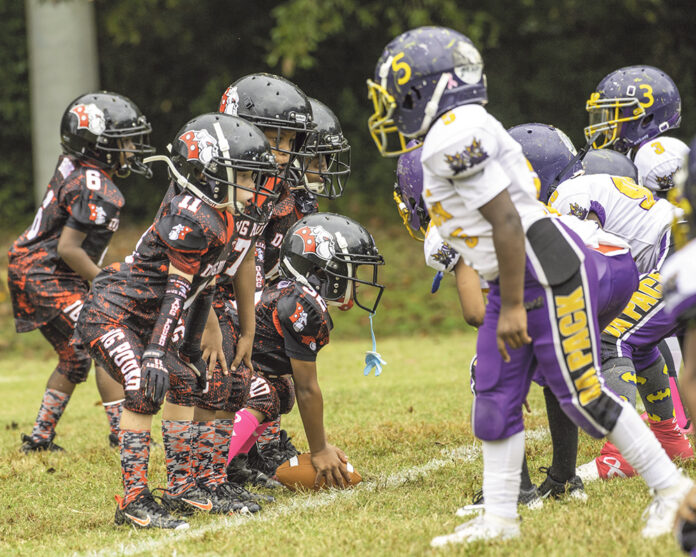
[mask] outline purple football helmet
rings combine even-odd
[[[577,153],[571,141],[565,133],[554,126],[537,123],[528,123],[519,125],[508,129],[508,133],[522,146],[523,152],[539,179],[538,192],[538,198],[545,204],[552,192],[551,188],[565,179],[569,178],[581,170],[581,165],[579,161],[571,165],[572,161]]]
[[[421,163],[421,145],[417,140],[412,140],[406,145],[410,150],[400,156],[398,160],[397,171],[397,181],[394,186],[394,199],[397,205],[399,213],[409,234],[416,240],[424,241],[426,232],[430,219],[422,197],[423,185],[423,171]]]
[[[460,105],[474,103],[486,104],[487,100],[486,82],[481,55],[468,38],[459,32],[443,27],[420,27],[406,32],[393,39],[385,48],[376,65],[374,80],[367,79],[368,96],[373,102],[374,111],[368,121],[368,128],[382,156],[397,156],[407,151],[406,143],[409,138],[416,138],[425,135],[435,118]]]
[[[608,174],[614,176],[619,176],[631,178],[638,185],[638,169],[628,156],[612,150],[602,149],[604,150],[590,149],[582,160],[582,167],[585,175],[602,174]]]
[[[681,119],[681,100],[679,92],[673,80],[666,74],[657,68],[649,66],[629,66],[610,73],[601,80],[587,102],[586,109],[589,114],[589,126],[584,129],[586,139],[593,142],[593,146],[598,149],[609,147],[619,152],[626,153],[651,139],[679,126]]]

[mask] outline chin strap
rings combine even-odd
[[[375,377],[378,377],[382,372],[383,365],[387,365],[387,362],[383,360],[382,356],[376,351],[376,342],[372,320],[375,313],[370,313],[369,316],[371,336],[372,338],[372,351],[366,351],[365,361],[364,376],[368,376],[374,367],[375,371]]]

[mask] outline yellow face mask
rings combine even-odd
[[[409,139],[398,130],[392,116],[396,108],[396,102],[393,96],[389,94],[385,88],[372,80],[367,79],[368,97],[373,102],[373,113],[368,119],[368,128],[371,136],[381,155],[385,157],[394,157],[414,150],[420,146],[406,147]]]
[[[395,186],[393,193],[393,198],[397,206],[397,209],[408,232],[411,237],[417,241],[424,242],[427,231],[421,226],[417,232],[410,226],[409,222],[411,215],[402,197],[399,189]]]
[[[593,143],[594,149],[602,149],[615,143],[618,138],[621,126],[625,122],[637,120],[646,114],[645,110],[636,97],[601,99],[599,92],[594,92],[586,102],[586,110],[589,114],[590,125],[584,128],[584,135],[588,141],[596,135],[600,134]],[[621,115],[627,113],[626,108],[631,108],[629,116]]]

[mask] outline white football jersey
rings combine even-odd
[[[663,290],[663,297],[666,311],[675,321],[688,315],[693,316],[696,305],[696,282],[694,278],[696,274],[696,240],[692,240],[689,244],[669,257],[661,270]]]
[[[597,214],[604,230],[622,238],[628,242],[639,272],[644,273],[652,271],[658,264],[662,237],[670,230],[673,219],[682,212],[666,200],[654,198],[652,193],[646,188],[637,184],[628,178],[612,176],[604,174],[578,176],[562,182],[549,199],[549,205],[563,214],[571,214],[585,220],[590,210]]]
[[[640,183],[652,191],[670,190],[674,185],[674,175],[681,167],[690,150],[684,142],[675,138],[660,136],[642,145],[635,155],[634,162],[639,172]]]
[[[591,220],[582,220],[573,215],[562,214],[557,216],[565,225],[578,235],[585,246],[597,250],[602,246],[618,248],[615,252],[613,250],[614,255],[627,252],[630,248],[629,244],[621,238],[604,230],[595,222]]]
[[[512,139],[500,123],[479,104],[460,106],[446,113],[435,122],[425,137],[421,157],[424,173],[423,197],[431,215],[432,222],[438,229],[443,239],[458,251],[485,280],[495,279],[498,274],[498,263],[492,237],[492,226],[477,210],[507,189],[520,217],[525,231],[535,222],[548,215],[546,209],[536,198],[538,179],[524,156],[520,145]]]
[[[424,241],[424,253],[426,265],[438,271],[452,273],[456,265],[460,258],[460,256],[454,248],[444,241],[435,226],[428,226]]]

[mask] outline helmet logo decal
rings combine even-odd
[[[89,220],[93,222],[97,225],[105,224],[106,220],[106,211],[101,206],[90,203],[88,206],[90,213]]]
[[[329,233],[321,226],[303,226],[293,233],[298,236],[303,240],[303,255],[309,253],[315,254],[320,258],[329,261],[335,256],[336,251],[333,236]]]
[[[296,306],[294,312],[289,318],[293,325],[293,329],[298,332],[303,330],[307,324],[308,316],[299,302],[296,302]]]
[[[489,157],[488,153],[482,148],[479,140],[474,138],[471,145],[467,146],[464,150],[453,155],[445,154],[445,160],[455,175],[470,169],[477,164],[481,163]]]
[[[104,113],[93,103],[81,104],[70,109],[70,112],[76,116],[78,120],[77,125],[77,129],[86,129],[95,135],[100,135],[106,130],[106,123]]]
[[[219,112],[229,114],[234,116],[238,116],[239,95],[236,87],[232,86],[229,86],[223,95],[221,101]]]
[[[211,162],[219,153],[218,142],[207,130],[191,130],[181,135],[179,139],[187,145],[187,160],[192,160],[196,159],[205,165]]]
[[[461,81],[467,84],[476,84],[481,80],[483,72],[483,62],[480,54],[476,48],[471,44],[464,41],[459,41],[456,46],[452,55],[454,66],[454,72]]]
[[[168,235],[168,238],[173,241],[178,240],[184,240],[187,234],[191,232],[192,228],[182,224],[178,224],[173,226]]]

